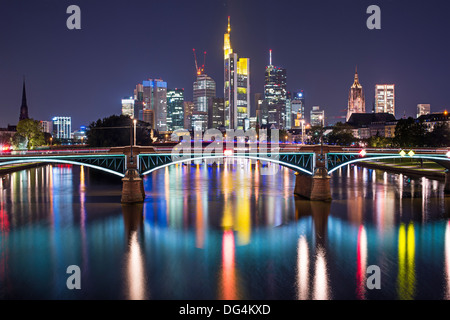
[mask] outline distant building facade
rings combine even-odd
[[[121,101],[122,105],[122,115],[127,116],[128,116],[133,119],[135,118],[135,100],[131,97],[127,98],[123,98]]]
[[[318,106],[313,106],[313,107],[310,113],[310,122],[311,126],[325,126],[325,112],[324,110],[320,110],[320,107]]]
[[[52,121],[48,121],[42,120],[44,121],[40,121],[41,129],[42,132],[52,134],[53,132],[53,123]]]
[[[347,122],[353,129],[353,134],[355,138],[360,139],[366,139],[377,135],[382,137],[391,138],[395,137],[395,129],[397,122],[393,114],[388,113],[354,113]]]
[[[348,121],[353,113],[365,113],[365,100],[364,91],[361,84],[359,83],[359,79],[358,74],[356,69],[354,78],[354,82],[350,89],[348,101],[348,105],[347,114],[346,120]]]
[[[435,126],[442,125],[447,125],[450,129],[450,116],[449,114],[446,110],[445,112],[439,113],[433,113],[425,115],[420,115],[422,116],[418,117],[418,121],[423,122],[427,129],[427,131],[433,131],[435,127]]]
[[[238,58],[237,54],[233,52],[230,35],[231,31],[230,22],[230,17],[228,17],[228,24],[227,33],[224,34],[224,97],[225,119],[225,127],[232,129],[244,129],[244,119],[249,118],[250,116],[250,58]]]
[[[222,98],[214,98],[213,97],[212,102],[210,105],[210,109],[208,113],[208,128],[213,128],[217,129],[221,127],[224,127],[225,123],[224,103],[224,99]]]
[[[192,128],[192,116],[194,108],[194,103],[190,101],[185,101],[183,105],[184,105],[184,128],[188,130],[191,130]]]
[[[194,130],[199,130],[203,131],[208,129],[208,111],[212,103],[212,99],[216,97],[216,83],[212,78],[205,74],[198,74],[196,80],[193,85],[193,98],[194,108],[191,120],[191,124]]]
[[[427,115],[431,113],[431,109],[430,104],[418,104],[417,107],[417,118],[418,118],[423,115]]]
[[[305,120],[305,99],[303,90],[299,91],[292,94],[291,107],[291,128],[294,129],[301,129],[302,124]]]
[[[270,57],[269,64],[265,70],[264,98],[267,102],[268,112],[267,124],[274,125],[278,128],[284,128],[286,123],[286,110],[287,90],[287,86],[286,82],[287,78],[287,73],[286,69],[272,65],[272,52],[270,49]]]
[[[53,137],[57,139],[71,139],[71,135],[72,131],[71,126],[71,117],[67,117],[57,116],[58,117],[53,117],[52,121],[53,123]]]
[[[377,84],[375,87],[375,113],[387,113],[391,114],[395,116],[395,84]]]
[[[167,91],[167,127],[169,131],[173,131],[178,129],[182,129],[184,126],[184,89],[172,89]]]

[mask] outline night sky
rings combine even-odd
[[[207,50],[206,73],[216,80],[218,97],[223,97],[223,37],[227,24],[227,15],[231,16],[231,39],[233,48],[239,56],[251,58],[251,87],[252,93],[263,92],[264,71],[269,59],[268,49],[273,49],[273,64],[287,69],[288,91],[305,90],[307,115],[314,104],[324,108],[329,122],[336,122],[335,116],[345,115],[349,89],[352,84],[356,64],[366,98],[366,109],[371,110],[374,98],[374,84],[379,83],[394,83],[396,87],[396,117],[415,115],[417,103],[431,103],[432,112],[442,111],[450,106],[450,0],[413,1],[409,0],[279,0],[275,1],[265,0],[108,0],[1,0],[0,5],[0,127],[18,123],[21,100],[22,78],[26,76],[29,116],[38,120],[50,120],[52,116],[72,116],[73,130],[94,120],[121,112],[121,98],[132,95],[136,84],[147,78],[161,78],[168,83],[169,88],[185,88],[186,100],[191,100],[195,71],[192,47],[199,52]],[[368,30],[366,9],[371,3],[381,7],[381,30]],[[68,30],[66,8],[73,4],[80,6],[82,30]]]

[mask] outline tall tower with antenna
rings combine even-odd
[[[250,58],[238,58],[238,54],[233,51],[231,44],[231,30],[230,17],[228,17],[228,24],[227,31],[224,35],[224,111],[225,127],[231,129],[247,129],[245,124],[250,116]]]

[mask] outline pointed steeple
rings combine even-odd
[[[21,120],[28,119],[28,109],[26,95],[25,82],[25,78],[24,76],[23,82],[23,86],[22,101],[22,105],[21,105],[19,121]]]
[[[356,65],[355,71],[354,82],[352,86],[354,88],[360,88],[362,87],[359,82],[359,78],[357,70],[357,66]]]

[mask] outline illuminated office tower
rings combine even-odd
[[[346,120],[348,121],[353,113],[365,113],[365,100],[364,91],[361,84],[359,82],[358,74],[356,69],[354,78],[354,82],[350,89],[349,93],[348,104],[347,115]]]
[[[71,117],[61,117],[57,116],[59,117],[54,117],[52,118],[53,126],[53,137],[57,139],[71,139]]]
[[[178,129],[182,129],[184,126],[184,89],[175,89],[167,91],[167,126],[169,131],[173,131]]]
[[[267,102],[268,108],[268,119],[267,121],[269,125],[274,125],[278,128],[284,127],[285,123],[286,107],[287,92],[286,87],[286,69],[275,66],[272,65],[272,50],[270,50],[270,55],[269,64],[265,70],[265,74],[264,97]]]
[[[320,110],[320,107],[318,106],[313,106],[313,107],[310,113],[310,120],[311,126],[325,126],[325,114],[324,110]]]
[[[418,104],[417,107],[417,118],[418,118],[422,115],[427,115],[431,113],[431,111],[430,104]]]
[[[190,101],[185,101],[183,105],[184,107],[184,129],[191,130],[192,128],[192,116],[194,108],[194,103]]]
[[[143,119],[144,121],[149,120],[153,122],[149,122],[153,129],[160,131],[167,131],[167,83],[159,79],[149,79],[142,82],[143,108],[142,117],[146,116],[147,119]]]
[[[224,99],[222,98],[213,98],[208,113],[208,128],[212,128],[217,129],[224,126]]]
[[[249,118],[250,116],[250,58],[242,58],[238,59],[238,55],[234,53],[231,44],[230,34],[231,30],[230,23],[230,17],[228,17],[228,24],[227,33],[224,34],[224,91],[225,125],[226,128],[235,129],[244,129],[244,119]]]
[[[395,84],[385,84],[381,85],[377,84],[375,87],[375,113],[387,113],[391,114],[395,116]]]
[[[122,115],[127,116],[131,117],[129,118],[134,118],[135,112],[135,107],[134,109],[135,101],[132,96],[127,98],[126,97],[120,101],[122,101]]]
[[[192,115],[191,121],[191,125],[195,130],[199,130],[204,131],[208,129],[208,111],[212,103],[212,99],[216,96],[216,83],[212,78],[205,74],[200,73],[197,76],[196,80],[193,85],[193,95],[194,109]]]
[[[305,121],[305,102],[304,93],[301,89],[301,91],[293,93],[292,95],[291,106],[291,128],[296,129],[300,129],[302,126],[302,121]]]

